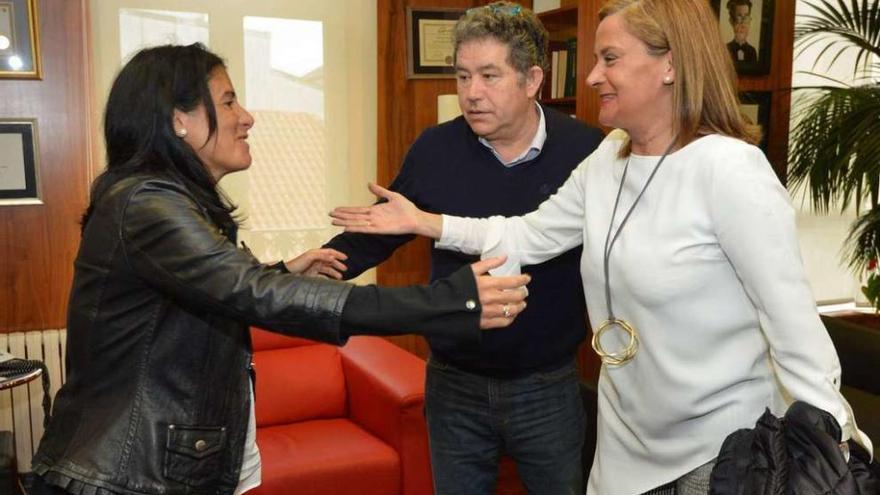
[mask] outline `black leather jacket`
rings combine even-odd
[[[76,262],[68,316],[67,381],[56,396],[52,418],[33,461],[33,470],[47,482],[73,493],[185,494],[232,494],[238,482],[248,417],[251,352],[248,324],[340,345],[349,333],[392,333],[415,314],[427,318],[423,332],[439,332],[463,323],[470,329],[460,335],[479,339],[479,305],[465,304],[477,296],[472,273],[461,273],[442,284],[415,289],[358,288],[325,279],[298,277],[261,265],[253,256],[235,247],[234,240],[223,235],[184,187],[172,180],[144,176],[124,179],[112,186],[97,205],[85,229]],[[342,313],[349,297],[360,308],[383,307],[391,311],[355,311],[343,325]]]
[[[877,462],[872,463],[870,454],[853,440],[849,440],[850,456],[848,462],[839,447],[841,430],[835,418],[829,413],[801,401],[796,401],[791,405],[783,418],[777,418],[767,409],[752,429],[740,429],[729,435],[723,443],[711,475],[710,495],[880,495]]]

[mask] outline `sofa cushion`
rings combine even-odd
[[[317,344],[254,352],[254,365],[256,372],[256,419],[258,427],[268,426],[322,418],[336,418],[346,416],[346,390],[340,355],[336,347],[323,344]]]
[[[400,459],[394,450],[347,419],[330,419],[309,421],[293,424],[260,428],[257,432],[257,442],[262,458],[262,485],[252,493],[258,495],[392,495],[400,493]]]
[[[253,351],[258,351],[301,346],[308,345],[324,345],[322,343],[299,337],[293,337],[253,327],[252,326],[251,332]]]

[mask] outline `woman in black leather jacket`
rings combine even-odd
[[[198,44],[187,46],[164,46],[140,51],[121,71],[111,89],[104,122],[108,168],[93,184],[90,203],[83,219],[83,232],[69,304],[66,382],[57,395],[52,418],[32,463],[37,478],[34,493],[112,494],[234,494],[253,486],[253,478],[242,472],[243,456],[255,453],[252,434],[249,325],[340,345],[352,334],[393,334],[404,328],[456,338],[480,339],[480,328],[506,326],[525,306],[523,286],[528,277],[480,277],[499,260],[485,260],[429,286],[402,288],[357,287],[323,278],[302,277],[288,272],[331,273],[342,268],[332,251],[316,250],[287,263],[268,267],[237,246],[233,208],[216,187],[223,175],[248,168],[251,161],[246,138],[254,119],[237,101],[222,60]]]

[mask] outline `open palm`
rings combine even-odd
[[[380,198],[380,202],[368,207],[337,207],[330,213],[333,225],[345,227],[346,232],[377,234],[403,234],[416,233],[419,226],[419,216],[422,212],[410,201],[402,195],[372,183],[367,186],[373,194]]]

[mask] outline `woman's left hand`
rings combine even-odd
[[[326,248],[312,249],[295,258],[285,262],[286,269],[292,274],[309,276],[322,275],[332,278],[341,279],[348,267],[341,261],[348,259],[345,254],[334,249]]]
[[[373,183],[368,183],[368,189],[382,201],[367,207],[338,207],[329,213],[333,219],[331,223],[336,226],[344,226],[346,232],[374,234],[416,234],[439,239],[442,233],[442,220],[440,215],[428,213],[421,210],[402,194],[386,189]]]

